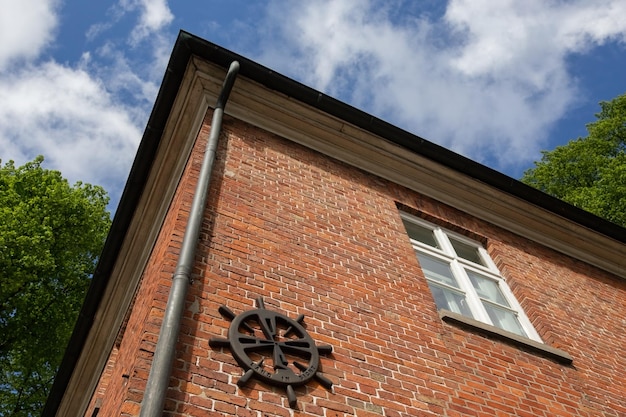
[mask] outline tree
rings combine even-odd
[[[601,112],[595,115],[597,120],[587,125],[588,136],[571,141],[566,145],[558,147],[551,151],[543,151],[542,159],[523,174],[522,181],[547,193],[622,226],[626,226],[626,93],[608,102],[600,102]]]
[[[79,310],[111,222],[107,209],[108,197],[103,188],[78,182],[72,187],[59,172],[42,168],[43,156],[18,168],[11,161],[0,167],[0,416],[28,416],[40,414],[72,331]]]

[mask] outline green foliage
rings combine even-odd
[[[110,216],[106,208],[108,196],[101,187],[80,183],[71,187],[59,172],[41,168],[42,156],[16,169],[12,161],[0,168],[0,416],[28,416],[40,414],[74,325],[93,271],[110,225]]]
[[[608,102],[600,102],[601,112],[596,115],[597,120],[587,125],[588,136],[571,141],[566,145],[558,147],[551,151],[544,151],[541,161],[535,163],[535,167],[525,171],[522,181],[541,190],[581,208],[622,226],[626,227],[626,93]]]

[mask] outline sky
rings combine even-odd
[[[406,0],[314,0],[303,2],[292,0],[98,0],[0,0],[0,160],[20,165],[44,154],[44,167],[59,170],[72,184],[81,181],[103,186],[111,196],[111,210],[115,209],[157,94],[178,30],[185,30],[242,55],[393,124],[517,179],[541,157],[540,153],[587,134],[585,127],[599,110],[599,104],[626,92],[626,0]]]

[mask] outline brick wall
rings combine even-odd
[[[235,415],[240,416],[291,415],[329,416],[480,416],[613,416],[626,415],[624,394],[626,358],[623,336],[626,332],[626,281],[545,248],[444,205],[238,121],[226,117],[193,275],[166,404],[167,416]],[[446,227],[485,239],[489,252],[544,341],[571,354],[574,364],[566,365],[501,340],[441,321],[398,214],[398,203]],[[112,355],[106,378],[102,379],[87,416],[98,398],[102,400],[101,416],[137,415],[197,178],[205,142],[200,139],[173,202],[146,270],[116,356]],[[253,308],[256,297],[264,297],[266,307],[289,316],[305,315],[306,329],[318,344],[333,345],[333,354],[321,357],[322,373],[334,382],[332,392],[313,381],[296,389],[298,409],[290,410],[283,390],[253,380],[241,389],[235,384],[242,372],[227,349],[212,349],[207,342],[211,336],[226,337],[229,321],[219,316],[218,307],[225,304],[236,314]],[[206,137],[206,124],[200,137]]]

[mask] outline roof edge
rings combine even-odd
[[[104,245],[67,347],[42,413],[42,417],[55,416],[95,318],[105,289],[139,201],[144,191],[150,170],[170,111],[183,78],[191,53],[185,40],[190,37],[181,31],[173,49],[160,88],[139,146]]]
[[[620,242],[626,243],[626,229],[618,225],[543,192],[509,176],[400,128],[294,80],[246,58],[182,30],[179,39],[183,38],[191,54],[208,60],[226,69],[234,59],[241,63],[240,76],[246,77],[269,88],[377,135],[385,138],[398,145],[513,196],[521,199]]]

